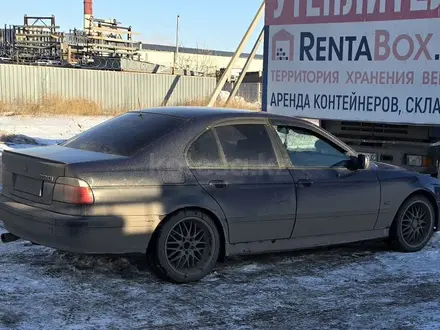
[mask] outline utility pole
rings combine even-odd
[[[226,82],[231,73],[233,67],[236,61],[242,53],[245,46],[251,35],[258,23],[264,11],[265,6],[265,2],[264,0],[248,29],[240,43],[238,47],[221,78],[214,91],[208,104],[209,107],[212,107],[218,97]]]
[[[264,28],[263,28],[247,60],[243,69],[240,74],[238,79],[225,104],[227,106],[230,102],[236,95],[245,77],[250,65],[254,58],[264,38]]]
[[[179,31],[180,15],[177,15],[176,35],[176,43],[174,55],[173,70],[173,74],[177,73],[176,72],[177,63],[177,59],[179,51]]]

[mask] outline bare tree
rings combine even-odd
[[[196,51],[194,54],[184,53],[179,53],[177,61],[178,68],[183,70],[185,69],[194,71],[198,72],[202,72],[209,75],[215,75],[218,68],[214,63],[212,56],[213,56],[213,52],[205,48],[199,48],[198,43],[196,47]]]

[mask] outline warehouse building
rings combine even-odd
[[[178,51],[176,62],[176,66],[178,69],[189,70],[198,72],[202,72],[209,75],[215,75],[218,70],[227,67],[234,53],[225,51],[210,50],[194,48],[181,47]],[[142,44],[141,55],[141,61],[158,64],[167,67],[172,67],[173,65],[176,48],[172,46],[149,44]],[[257,55],[252,62],[248,71],[253,72],[261,72],[263,69],[263,55]],[[242,54],[235,64],[232,74],[234,76],[238,75],[244,66],[249,54]]]

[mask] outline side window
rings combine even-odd
[[[234,166],[245,167],[250,166],[271,167],[278,166],[278,164],[271,140],[265,126],[260,124],[237,124],[239,125],[234,125],[218,127],[216,129],[228,166]]]
[[[327,168],[347,160],[349,160],[349,156],[346,155],[344,151],[334,146],[318,135],[309,131],[291,127],[279,126],[275,128],[282,142],[285,147],[293,165],[297,167],[322,167]]]
[[[187,159],[190,167],[217,167],[222,165],[219,152],[215,138],[211,130],[209,130],[201,135],[191,146],[188,151],[187,155]]]

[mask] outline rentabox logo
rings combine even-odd
[[[284,29],[283,29],[273,35],[272,40],[272,61],[293,61],[294,57],[294,36]]]
[[[388,24],[380,27],[381,22],[396,21],[407,19],[438,18],[438,10],[440,6],[440,0],[333,0],[314,1],[310,0],[266,0],[266,25],[280,26],[280,30],[272,36],[272,43],[271,56],[273,61],[385,61],[391,59],[399,61],[417,60],[440,60],[440,54],[429,48],[436,38],[429,28],[404,29],[398,34],[396,29]],[[317,31],[316,24],[347,23],[346,29],[332,24],[328,29],[322,25]],[[374,25],[362,25],[368,22],[375,22]]]
[[[389,59],[394,59],[399,61],[416,60],[433,60],[433,56],[438,61],[438,55],[432,55],[428,47],[433,38],[433,32],[423,35],[416,33],[412,35],[408,34],[400,34],[396,36],[392,36],[388,30],[374,30],[374,37],[352,35],[335,37],[331,36],[321,36],[308,32],[301,32],[299,38],[299,61],[358,61],[363,59],[369,61],[385,61]]]

